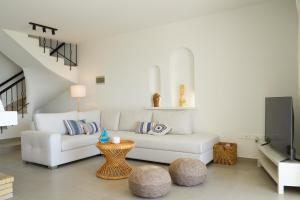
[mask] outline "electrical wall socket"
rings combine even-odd
[[[257,143],[263,140],[263,137],[262,136],[252,135],[245,135],[238,138],[242,140],[255,141],[253,142]]]
[[[97,85],[101,84],[105,84],[105,76],[97,76],[96,79],[96,84],[99,84]]]

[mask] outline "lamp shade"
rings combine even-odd
[[[71,96],[74,97],[85,97],[86,95],[86,87],[83,85],[75,85],[71,86]]]

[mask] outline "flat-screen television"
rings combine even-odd
[[[293,102],[292,97],[266,97],[265,102],[265,139],[268,144],[270,144],[272,148],[281,153],[289,157],[289,159],[293,160],[295,159],[294,138],[294,121]]]

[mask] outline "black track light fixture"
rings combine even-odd
[[[51,31],[52,35],[55,35],[55,32],[59,30],[56,28],[51,27],[35,23],[31,22],[28,23],[31,25],[32,25],[32,30],[36,30],[36,27],[38,27],[42,28],[43,33],[46,33],[47,29]]]

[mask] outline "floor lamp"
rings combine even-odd
[[[79,113],[80,109],[80,98],[85,97],[86,95],[86,87],[83,85],[75,85],[71,86],[71,96],[77,99],[77,110]]]

